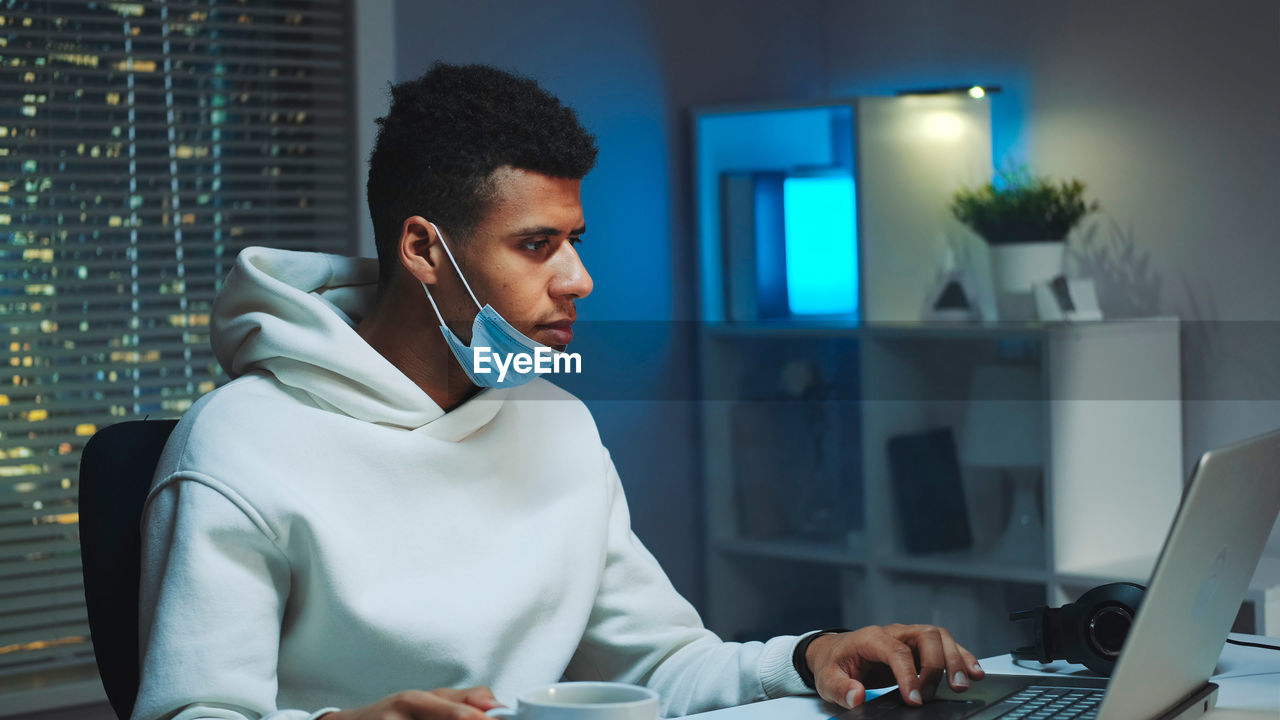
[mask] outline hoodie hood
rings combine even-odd
[[[214,303],[211,320],[211,340],[215,356],[232,379],[251,372],[267,372],[282,384],[308,393],[322,408],[370,422],[412,429],[422,427],[446,415],[428,395],[355,332],[355,327],[375,299],[378,276],[377,260],[369,258],[352,258],[326,254],[251,247],[242,250]],[[476,415],[474,405],[495,406],[468,401],[450,414]],[[500,399],[505,393],[481,392],[486,400]],[[472,417],[472,421],[487,421],[497,409],[490,407],[486,418]]]

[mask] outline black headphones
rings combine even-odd
[[[1047,663],[1060,659],[1082,664],[1099,675],[1110,676],[1136,615],[1145,590],[1143,586],[1127,582],[1118,582],[1098,586],[1088,591],[1075,602],[1056,609],[1045,607],[1015,612],[1010,615],[1010,621],[1032,620],[1033,645],[1018,648],[1012,651],[1013,658]]]

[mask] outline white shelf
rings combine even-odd
[[[806,541],[801,540],[773,539],[764,540],[736,538],[717,541],[715,545],[719,551],[728,554],[848,567],[866,567],[865,547]]]
[[[886,570],[909,573],[934,575],[940,577],[959,578],[1039,584],[1047,583],[1050,575],[1046,569],[1032,566],[1021,566],[1001,561],[982,554],[965,551],[916,556],[906,555],[891,555],[878,560],[877,564]]]
[[[1280,557],[1272,555],[1263,555],[1253,576],[1246,594],[1246,599],[1255,604],[1255,632],[1280,638]]]
[[[1091,586],[1114,582],[1132,582],[1146,585],[1153,571],[1156,558],[1152,555],[1113,559],[1092,565],[1077,568],[1059,567],[1055,575],[1057,580],[1063,584]]]
[[[945,622],[977,640],[977,650],[1001,651],[1000,643],[1014,642],[1006,617],[1011,609],[1070,600],[1091,586],[1121,580],[1145,582],[1172,518],[1182,485],[1180,376],[1176,320],[1069,324],[894,324],[871,327],[831,324],[727,323],[706,325],[702,333],[704,397],[709,399],[703,414],[708,529],[715,540],[710,545],[707,619],[712,628],[726,637],[757,625],[761,618],[786,618],[793,607],[784,588],[770,588],[768,597],[751,595],[769,586],[768,570],[749,559],[826,565],[839,574],[841,616],[831,622],[851,626],[897,622]],[[984,553],[1004,532],[1004,481],[959,457],[974,549],[917,556],[904,553],[886,447],[889,437],[944,426],[954,427],[962,451],[971,380],[976,368],[1009,363],[1038,373],[1041,439],[1044,564],[1010,561]],[[737,491],[760,469],[742,457],[778,459],[763,452],[785,437],[797,443],[796,423],[815,417],[827,433],[851,433],[845,445],[859,456],[846,469],[857,544],[819,543],[787,538],[742,538]],[[779,388],[761,387],[797,363],[809,364],[825,384],[822,396],[806,400],[782,400]],[[781,486],[798,494],[813,478],[810,470],[788,473]],[[755,404],[750,426],[756,435],[743,435],[742,404]],[[766,428],[775,407],[779,433]],[[1132,557],[1115,558],[1115,548],[1130,548]]]
[[[986,580],[1044,584],[1049,581],[1049,572],[1041,567],[1012,564],[984,554],[965,551],[914,556],[902,554],[889,555],[868,559],[865,544],[854,546],[785,539],[755,539],[733,538],[716,541],[715,546],[720,553],[741,556],[776,559],[853,568],[873,568],[900,573],[923,574],[952,578],[969,578]]]
[[[1177,317],[1160,316],[1156,317],[1110,321],[1060,322],[1025,321],[991,322],[946,322],[936,321],[867,323],[833,319],[797,318],[784,321],[716,322],[706,323],[704,327],[710,336],[722,338],[800,337],[805,338],[834,337],[863,337],[875,339],[1037,339],[1052,333],[1068,333],[1077,332],[1125,334],[1138,330],[1178,324]]]
[[[1275,588],[1280,588],[1280,556],[1264,554],[1260,559],[1258,566],[1252,578],[1249,586],[1251,590],[1269,590]]]
[[[1124,581],[1145,584],[1149,579],[1154,568],[1155,558],[1150,556],[1123,559],[1093,566],[1073,569],[1059,568],[1054,577],[1062,583],[1075,584],[1097,584]],[[1280,587],[1280,557],[1263,555],[1260,560],[1249,585],[1250,590],[1266,590]]]

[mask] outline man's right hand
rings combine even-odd
[[[317,720],[486,720],[485,711],[497,707],[502,707],[488,687],[477,686],[464,689],[441,688],[430,691],[406,690],[387,697],[371,705],[362,708],[333,711],[320,716]]]

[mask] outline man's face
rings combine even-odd
[[[575,300],[589,295],[594,285],[578,255],[577,246],[585,228],[580,196],[581,180],[554,178],[530,171],[505,167],[497,169],[492,177],[497,193],[489,210],[466,241],[461,243],[446,239],[480,304],[489,303],[515,328],[544,345],[563,350],[572,339],[571,325],[576,318]],[[470,338],[470,320],[477,310],[463,288],[452,297],[468,311],[445,314],[449,318],[467,317],[464,337]],[[455,334],[464,328],[453,327]]]

